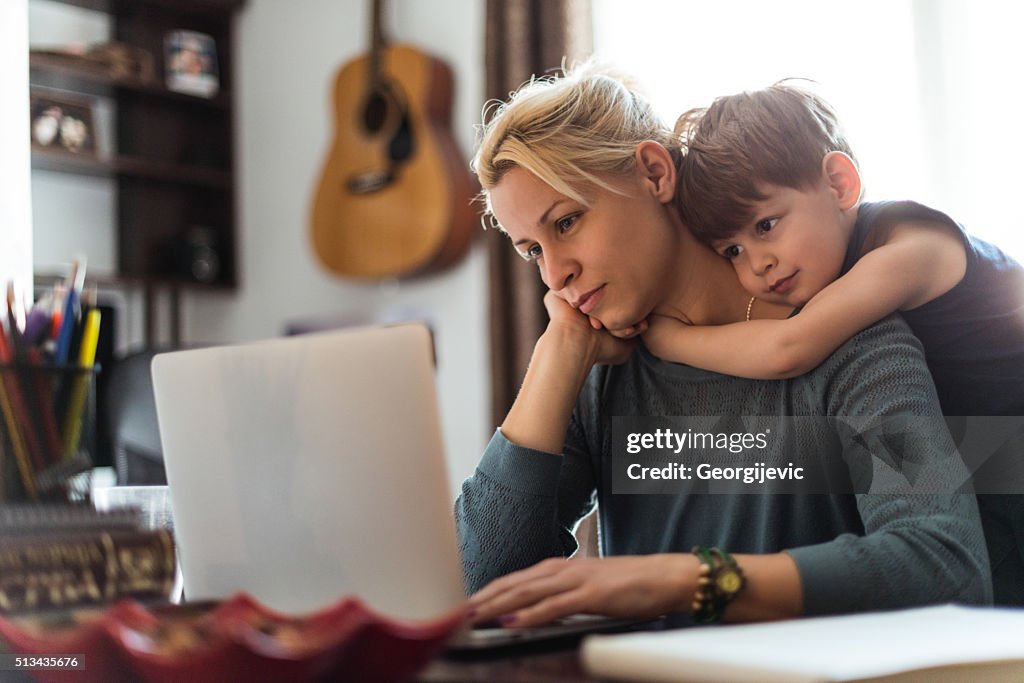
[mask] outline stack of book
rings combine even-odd
[[[0,505],[0,613],[10,614],[108,604],[126,596],[141,601],[168,601],[174,587],[176,565],[174,543],[170,532],[164,529],[142,529],[138,511],[130,509],[98,512],[86,505]]]

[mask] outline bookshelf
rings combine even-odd
[[[103,274],[106,279],[132,290],[140,286],[146,291],[147,310],[161,291],[169,292],[173,307],[179,306],[181,289],[230,291],[238,287],[232,48],[232,19],[245,0],[54,0],[59,3],[101,12],[109,16],[111,39],[141,49],[152,56],[153,78],[119,74],[58,54],[37,51],[30,54],[30,84],[36,92],[63,92],[106,103],[113,115],[107,142],[97,154],[81,154],[33,145],[32,169],[84,176],[111,178],[116,196],[115,221],[116,272]],[[219,88],[210,98],[172,90],[165,86],[165,36],[176,30],[196,31],[214,38]],[[214,267],[197,273],[192,255],[198,247],[214,254]],[[181,330],[171,329],[171,336],[178,339]],[[172,321],[179,321],[179,311],[172,311]],[[156,312],[145,310],[148,319]]]

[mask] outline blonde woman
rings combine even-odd
[[[549,291],[544,300],[551,320],[535,348],[517,400],[489,444],[474,475],[465,481],[456,509],[467,581],[477,622],[497,619],[508,627],[532,626],[578,612],[640,619],[674,613],[702,621],[751,621],[945,602],[991,602],[989,566],[974,498],[962,495],[712,495],[681,490],[675,495],[614,495],[611,490],[611,425],[613,416],[706,415],[792,415],[892,417],[941,415],[919,344],[899,318],[886,319],[855,336],[815,370],[799,378],[759,383],[656,360],[638,339],[652,313],[710,326],[745,319],[749,300],[728,262],[697,241],[682,223],[674,203],[680,154],[676,140],[643,98],[622,79],[587,65],[560,77],[533,81],[488,114],[474,162],[489,214],[523,257],[535,263]],[[603,558],[566,560],[576,548],[571,529],[597,503]],[[854,469],[865,464],[854,438],[838,431],[807,446]],[[911,435],[905,447],[926,460],[949,446],[948,433]],[[757,315],[783,318],[789,310],[764,306]]]

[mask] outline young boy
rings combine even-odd
[[[732,263],[750,298],[745,323],[713,327],[692,327],[667,317],[653,317],[643,337],[646,346],[660,358],[733,375],[761,379],[791,378],[814,368],[856,332],[896,311],[900,312],[922,342],[945,415],[1024,415],[1024,268],[993,245],[972,236],[945,214],[910,201],[861,203],[861,180],[856,161],[832,108],[818,96],[784,82],[765,89],[717,99],[708,109],[686,112],[676,126],[685,146],[677,196],[681,215],[696,235]],[[996,595],[997,602],[1024,604],[1024,495],[979,498],[994,572],[1008,571],[1020,577],[1015,595]],[[760,301],[792,306],[800,312],[783,320],[756,320]]]

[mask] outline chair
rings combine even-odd
[[[109,371],[104,410],[114,453],[114,464],[118,485],[162,485],[167,483],[149,363],[159,350],[147,349],[130,353],[115,361]]]

